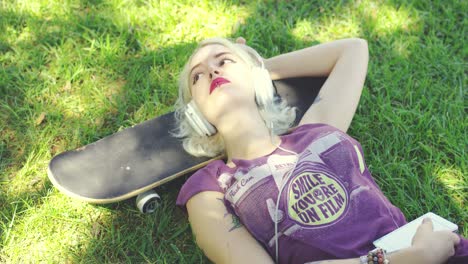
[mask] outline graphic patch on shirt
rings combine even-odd
[[[288,188],[288,214],[292,220],[304,227],[317,227],[331,224],[339,220],[345,215],[348,208],[349,196],[345,188],[340,181],[325,171],[308,169],[298,173],[291,181]]]
[[[267,164],[255,167],[247,173],[243,173],[239,174],[237,181],[228,188],[224,197],[233,204],[237,204],[242,197],[247,193],[250,193],[253,186],[267,178],[271,173]]]

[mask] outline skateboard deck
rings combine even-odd
[[[51,181],[59,190],[67,195],[87,202],[101,204],[117,202],[136,196],[174,179],[199,169],[206,165],[212,160],[225,158],[221,156],[210,158],[203,158],[191,156],[182,148],[182,140],[174,137],[169,133],[175,129],[174,113],[171,112],[126,129],[120,131],[78,149],[64,152],[54,157],[50,162],[48,168],[48,176]],[[318,78],[306,77],[279,80],[274,82],[278,94],[290,104],[298,108],[296,120],[296,124],[314,100],[326,78]]]

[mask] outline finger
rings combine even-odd
[[[246,44],[246,40],[242,37],[238,37],[236,40],[236,43],[241,44]]]
[[[460,244],[461,240],[460,236],[456,235],[457,234],[452,233],[452,237],[454,245],[456,246]]]
[[[418,228],[416,232],[418,233],[422,233],[431,232],[433,231],[433,227],[432,220],[429,218],[424,218],[421,224]]]
[[[456,252],[454,247],[451,247],[449,251],[446,253],[448,253],[448,257],[451,257],[456,254],[454,253]]]
[[[433,223],[431,218],[425,217],[427,218],[424,218],[421,225],[425,227],[423,228],[427,228],[431,230],[432,232],[433,228]]]

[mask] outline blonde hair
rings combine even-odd
[[[175,108],[176,130],[171,133],[176,137],[183,138],[183,146],[186,151],[192,155],[197,157],[204,156],[213,157],[225,153],[225,148],[223,140],[219,132],[209,137],[198,135],[186,118],[185,113],[187,105],[192,99],[190,88],[190,79],[189,75],[190,67],[190,63],[194,55],[197,51],[206,46],[215,44],[222,45],[229,49],[236,55],[246,62],[250,66],[262,67],[261,58],[255,50],[244,45],[234,43],[224,38],[210,38],[201,42],[192,54],[183,68],[179,76],[179,93],[178,98],[175,104]],[[279,135],[285,133],[290,128],[294,121],[296,115],[295,108],[289,107],[285,101],[281,100],[271,100],[258,109],[260,114],[271,134]],[[255,87],[255,89],[267,89],[260,87]]]

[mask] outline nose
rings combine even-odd
[[[210,75],[210,77],[212,80],[215,76],[220,75],[220,71],[216,69],[212,69],[209,75]]]

